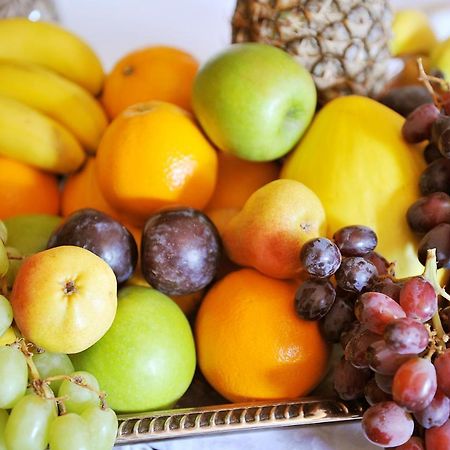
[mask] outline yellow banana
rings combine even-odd
[[[0,60],[0,95],[16,99],[46,114],[63,125],[74,134],[85,148],[95,151],[107,124],[106,116],[101,106],[85,89],[53,72],[33,64]]]
[[[61,125],[52,119],[22,103],[6,97],[0,96],[0,155],[8,157],[52,172],[65,174],[72,172],[79,168],[85,159],[84,151],[74,136]]]
[[[429,54],[437,43],[437,39],[432,29],[428,18],[426,14],[418,10],[410,9],[398,11],[395,15],[392,26],[393,37],[389,44],[390,49],[392,56],[398,56],[412,54]]]
[[[99,59],[89,46],[77,36],[57,25],[45,22],[35,22],[22,18],[10,18],[0,20],[0,58],[21,61],[26,61],[38,64],[53,70],[80,85],[96,96],[99,92],[104,78],[104,73]]]
[[[444,73],[445,79],[450,82],[450,37],[448,39],[438,44],[438,45],[432,53],[431,58],[431,67],[436,68],[440,70]]]

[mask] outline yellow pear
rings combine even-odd
[[[335,231],[346,225],[361,224],[373,228],[378,235],[379,243],[376,250],[390,261],[396,261],[396,272],[399,277],[415,275],[424,271],[417,258],[417,238],[408,227],[405,214],[408,208],[419,196],[418,180],[425,166],[419,146],[408,145],[403,139],[400,131],[405,119],[384,105],[365,97],[349,96],[335,99],[324,107],[317,115],[304,137],[287,160],[282,170],[281,177],[298,180],[314,191],[320,199],[325,209],[328,225],[328,236],[332,236]]]

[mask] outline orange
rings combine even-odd
[[[198,68],[198,63],[194,57],[184,51],[170,47],[150,47],[127,54],[117,63],[110,74],[106,78],[102,98],[102,102],[110,118],[114,118],[127,107],[137,103],[154,100],[166,101],[177,105],[187,110],[191,110],[191,100],[192,84]]]
[[[329,349],[319,330],[318,323],[313,321],[304,321],[297,316],[294,306],[295,284],[287,281],[272,279],[252,269],[242,269],[228,275],[213,286],[204,299],[200,307],[196,321],[195,328],[199,367],[209,383],[223,396],[233,402],[270,399],[294,398],[308,394],[322,379],[327,369]]]
[[[64,185],[62,193],[62,215],[66,216],[80,209],[87,208],[93,208],[103,212],[114,218],[118,218],[118,213],[108,204],[100,190],[95,174],[95,158],[87,158],[83,167],[77,172],[68,177]]]
[[[243,160],[229,154],[222,152],[218,152],[218,172],[217,183],[212,197],[207,206],[207,210],[218,209],[229,209],[233,208],[238,209],[242,208],[245,203],[252,193],[266,184],[278,178],[280,169],[276,162],[256,162]]]
[[[60,206],[60,196],[57,178],[53,175],[11,159],[0,157],[0,219],[4,219],[10,217],[21,214],[47,214],[58,215]]]
[[[96,171],[100,188],[107,202],[130,221],[138,225],[143,223],[150,214],[163,207],[181,205],[202,209],[210,199],[215,187],[217,170],[217,153],[197,126],[190,114],[174,105],[162,102],[150,102],[135,105],[127,109],[110,124],[102,139],[97,152]]]

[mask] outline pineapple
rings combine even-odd
[[[388,0],[238,0],[233,19],[233,42],[262,42],[282,48],[292,55],[311,72],[318,90],[319,100],[322,104],[338,96],[352,94],[375,96],[380,92],[387,81],[387,67],[390,57],[388,46],[390,35],[392,15]]]

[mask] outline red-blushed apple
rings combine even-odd
[[[116,278],[111,268],[99,257],[87,250],[73,246],[62,246],[34,254],[26,259],[17,274],[10,299],[16,324],[24,337],[47,351],[70,354],[80,352],[91,346],[101,338],[111,326],[115,316],[117,305],[117,287]]]
[[[193,109],[203,129],[214,144],[221,149],[243,159],[258,161],[267,161],[276,159],[286,154],[301,137],[311,121],[316,108],[316,89],[310,73],[286,52],[269,45],[253,43],[233,45],[206,62],[196,77],[193,89]]]

